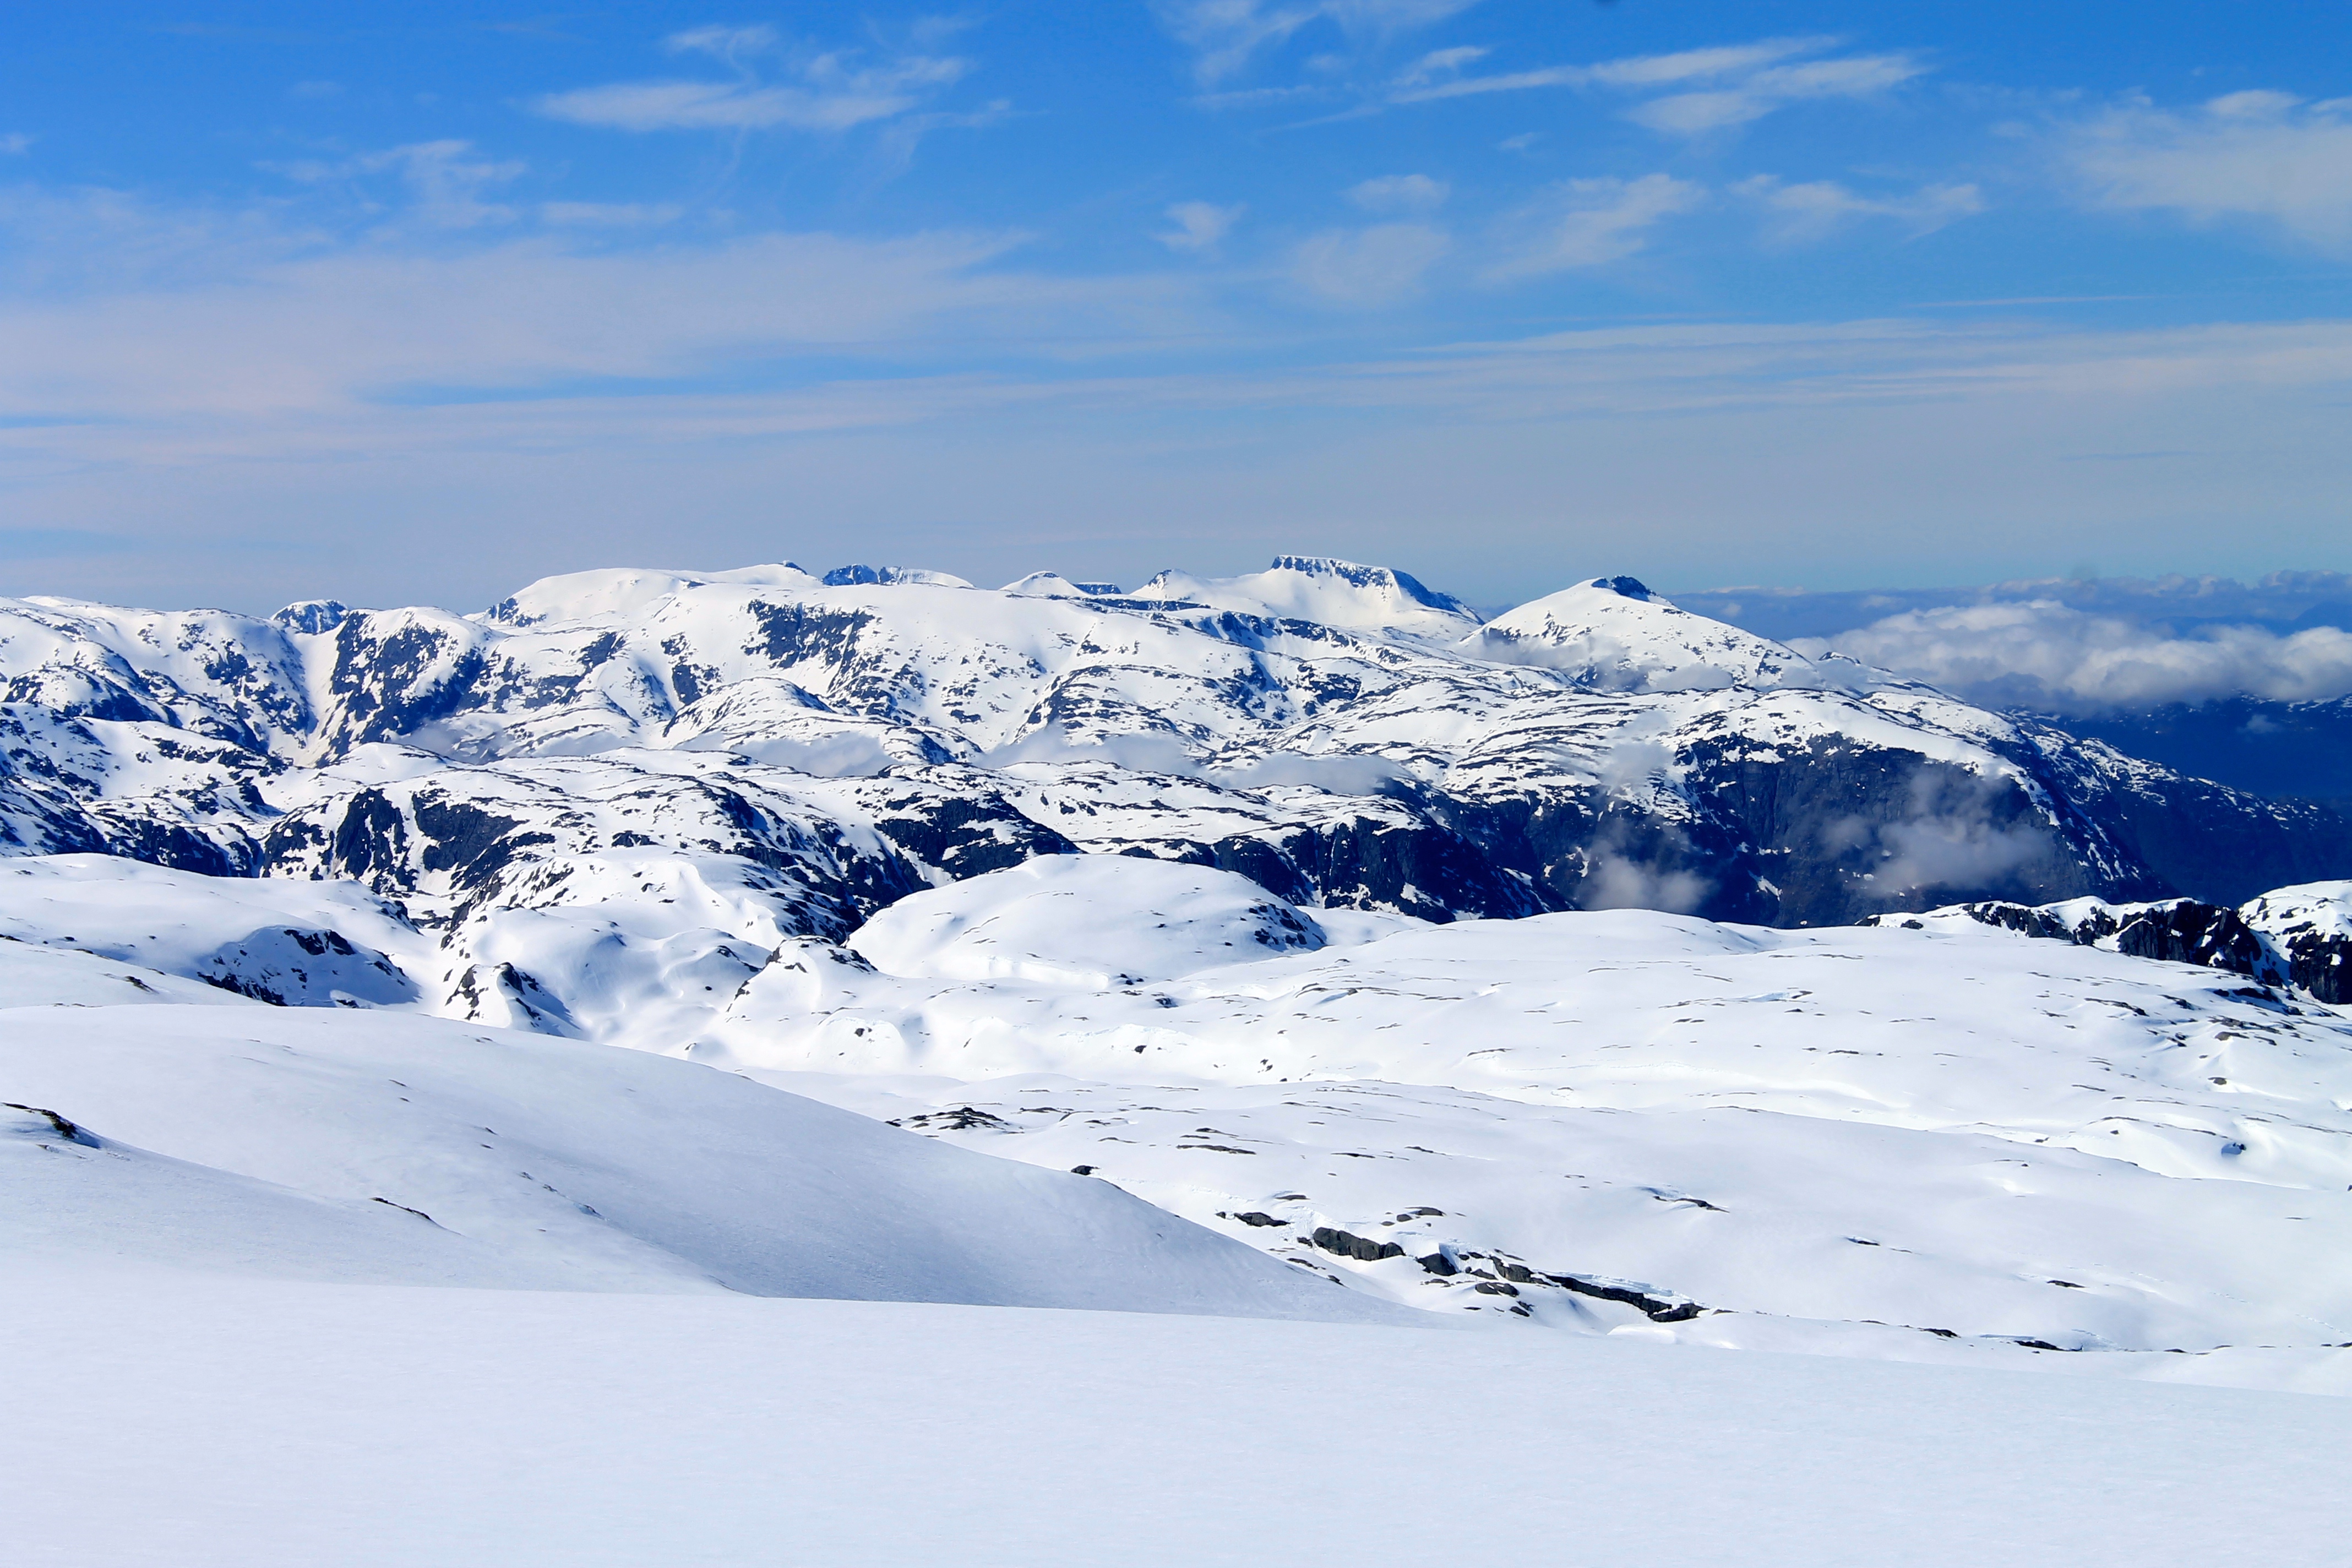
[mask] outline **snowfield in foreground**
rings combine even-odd
[[[1624,1340],[910,1304],[334,1286],[11,1268],[0,1273],[0,1324],[40,1354],[13,1357],[0,1469],[8,1479],[7,1559],[26,1568],[629,1568],[787,1563],[851,1568],[1253,1568],[1269,1563],[1423,1563],[1460,1559],[1641,1563],[1647,1568],[1969,1568],[2029,1563],[2276,1568],[2341,1561],[2352,1401],[1801,1357],[1704,1354]]]
[[[5,1098],[84,1124],[110,1151],[70,1178],[14,1142],[16,1166],[52,1184],[12,1222],[120,1237],[116,1256],[232,1256],[305,1277],[773,1293],[1346,1316],[1385,1313],[1738,1346],[2352,1392],[2352,1019],[2292,989],[1941,915],[1905,924],[1789,932],[1631,910],[1432,926],[1400,915],[1295,908],[1234,873],[1113,855],[1041,858],[902,899],[842,944],[783,936],[655,1008],[621,1016],[600,1045],[429,1016],[422,990],[368,1006],[341,982],[430,965],[433,942],[350,884],[225,881],[82,856],[0,865],[0,999],[67,1004],[5,1013]],[[249,1200],[270,1217],[197,1223],[144,1196],[154,1158],[267,1189],[205,1196],[212,1215]],[[269,1006],[247,998],[272,987],[315,1005]],[[224,952],[267,958],[225,973]]]
[[[1808,658],[1604,577],[1487,621],[1398,573],[1288,556],[1252,579],[1158,578],[1131,593],[1040,574],[999,591],[892,569],[588,574],[541,582],[477,616],[299,604],[271,618],[0,603],[0,1311],[18,1418],[0,1429],[11,1563],[1249,1563],[1572,1551],[1650,1563],[2305,1563],[2342,1555],[2339,1464],[2352,1384],[2352,826],[2325,808],[2245,797],[1832,657]]]
[[[1360,1319],[1393,1314],[1155,1209],[1107,1184],[964,1152],[730,1076],[650,1056],[408,1016],[156,1002],[116,1006],[68,1005],[0,1010],[0,1253],[108,1264],[153,1260],[263,1277],[571,1289],[697,1291]],[[67,959],[0,942],[0,977],[28,963],[43,974]],[[83,994],[127,980],[123,967],[84,957]]]
[[[1034,866],[918,896],[877,920],[885,940],[785,950],[686,1052],[978,1149],[1061,1169],[1084,1165],[1167,1208],[1374,1294],[1419,1308],[1519,1315],[1586,1331],[1630,1326],[1706,1343],[1824,1349],[1923,1359],[2066,1359],[2123,1372],[2234,1347],[2264,1347],[2287,1384],[2351,1388],[2352,1221],[2352,1023],[2332,1007],[2240,976],[2024,936],[1964,919],[1805,932],[1738,927],[1640,910],[1423,927],[1223,964],[1218,945],[1176,974],[1156,922],[1138,920],[1128,964],[1112,945],[1125,907],[1113,860],[1064,877]],[[1057,931],[1087,931],[1094,978],[1004,963],[992,979],[941,958],[987,936],[996,952],[1033,954]]]

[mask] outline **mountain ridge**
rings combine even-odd
[[[110,853],[219,875],[356,875],[382,892],[497,908],[582,855],[728,856],[750,875],[798,882],[806,933],[837,937],[884,901],[1037,853],[1115,850],[1240,870],[1292,903],[1391,910],[1434,920],[1636,905],[1769,924],[1822,924],[1978,900],[2200,898],[2231,904],[2268,888],[2352,874],[2352,829],[2326,808],[2250,797],[1843,659],[1820,659],[1683,610],[1629,577],[1598,577],[1484,622],[1458,602],[1389,568],[1284,555],[1263,574],[1224,580],[1162,573],[1141,589],[1027,579],[996,591],[908,567],[845,567],[820,577],[789,563],[712,572],[617,569],[542,578],[477,614],[299,601],[270,617],[125,609],[45,598],[0,605],[0,851]]]

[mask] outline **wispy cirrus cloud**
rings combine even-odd
[[[618,82],[541,95],[530,102],[535,113],[572,123],[628,132],[794,130],[832,133],[907,114],[970,72],[972,63],[960,57],[909,54],[873,62],[854,50],[795,56],[772,28],[703,26],[673,35],[664,42],[669,53],[702,55],[734,70],[736,79],[668,79]],[[784,80],[767,79],[771,65]]]
[[[514,181],[529,172],[525,162],[488,157],[468,142],[456,138],[405,144],[339,161],[306,160],[261,166],[303,184],[321,185],[366,181],[366,176],[393,175],[408,187],[411,199],[397,220],[436,228],[462,229],[510,222],[518,216],[513,206],[488,198],[492,190]]]
[[[1213,87],[1238,72],[1263,50],[1278,46],[1317,23],[1331,24],[1354,37],[1380,39],[1439,22],[1470,8],[1477,0],[1158,0],[1153,7],[1165,30],[1193,53],[1192,74],[1202,87]]]
[[[1171,249],[1192,254],[1213,254],[1245,212],[1244,205],[1220,205],[1203,201],[1189,201],[1171,205],[1164,214],[1176,226],[1153,237]]]
[[[1689,136],[1746,124],[1801,101],[1874,97],[1923,74],[1927,67],[1909,52],[1834,54],[1843,40],[1820,37],[1779,38],[1581,65],[1564,65],[1476,76],[1446,75],[1445,50],[1427,57],[1393,83],[1388,102],[1403,105],[1490,94],[1563,88],[1603,89],[1635,95],[1641,100],[1625,111],[1627,118],[1662,132]]]
[[[1706,187],[1657,172],[1631,181],[1611,178],[1570,180],[1554,185],[1514,216],[1507,226],[1514,234],[1482,276],[1489,282],[1508,282],[1621,260],[1645,247],[1652,229],[1671,216],[1695,210],[1707,200]]]
[[[1787,183],[1773,175],[1757,175],[1731,186],[1731,194],[1760,207],[1767,216],[1767,236],[1777,244],[1792,244],[1822,238],[1853,220],[1872,218],[1895,221],[1921,235],[1986,210],[1986,202],[1979,188],[1972,184],[1927,184],[1907,194],[1886,196],[1866,196],[1836,181]]]
[[[2063,128],[2056,146],[2063,169],[2085,204],[2112,210],[2172,212],[2197,223],[2249,222],[2336,254],[2352,250],[2352,98],[2309,103],[2280,91],[2243,91],[2220,97],[2187,111],[2163,110],[2137,99]]]

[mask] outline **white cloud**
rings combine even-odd
[[[1294,274],[1301,283],[1327,300],[1351,306],[1374,306],[1396,302],[1417,292],[1427,271],[1451,249],[1450,237],[1441,230],[1422,224],[1392,223],[1355,230],[1328,230],[1300,244],[1294,257]]]
[[[0,133],[0,155],[17,155],[28,153],[34,140],[30,134],[23,132]]]
[[[1910,56],[1900,53],[1850,57],[1772,66],[1739,76],[1722,88],[1658,97],[1628,110],[1628,117],[1653,129],[1690,136],[1747,123],[1794,102],[1832,98],[1860,98],[1880,94],[1922,73],[1924,68]]]
[[[1420,84],[1402,82],[1389,101],[1412,104],[1475,95],[1565,87],[1596,87],[1644,95],[1626,116],[1654,130],[1679,135],[1695,135],[1741,125],[1800,100],[1875,96],[1919,75],[1927,68],[1913,57],[1901,52],[1806,58],[1837,47],[1835,37],[1801,37],[1622,58],[1588,66],[1561,66]]]
[[[1258,0],[1160,0],[1154,7],[1167,31],[1194,53],[1193,75],[1202,86],[1212,86],[1239,70],[1261,47],[1282,42],[1321,15],[1319,5],[1268,5]]]
[[[819,55],[797,65],[797,85],[763,84],[741,63],[744,52],[774,44],[770,29],[703,29],[672,37],[672,49],[713,54],[743,71],[734,82],[676,79],[624,82],[542,95],[530,104],[541,115],[579,124],[636,132],[676,130],[741,131],[779,127],[818,132],[839,132],[906,113],[919,105],[929,93],[961,79],[970,69],[970,61],[951,57],[911,57],[879,65],[864,65],[841,51]]]
[[[2172,211],[2198,223],[2250,219],[2334,253],[2352,250],[2352,99],[2306,104],[2283,92],[2246,91],[2214,99],[2191,112],[2163,111],[2144,101],[2121,106],[2064,130],[2058,147],[2062,162],[2088,203],[2111,209]]]
[[[1491,53],[1489,48],[1472,46],[1461,46],[1432,51],[1423,56],[1394,79],[1394,86],[1402,89],[1423,85],[1442,77],[1452,77],[1466,66]]]
[[[1210,87],[1239,71],[1263,49],[1281,44],[1312,24],[1328,21],[1354,36],[1379,38],[1440,21],[1468,8],[1475,0],[1157,0],[1154,8],[1167,32],[1194,53],[1193,73],[1200,85]]]
[[[1759,204],[1769,214],[1769,234],[1778,243],[1795,243],[1822,237],[1850,219],[1870,217],[1892,219],[1923,234],[1986,210],[1982,194],[1975,184],[1927,184],[1906,195],[1868,198],[1834,181],[1785,184],[1776,176],[1758,175],[1732,186],[1733,194]]]
[[[1246,209],[1241,205],[1221,206],[1200,200],[1173,205],[1166,209],[1166,216],[1177,226],[1175,229],[1154,237],[1171,249],[1191,253],[1210,253],[1217,247]]]
[[[1984,700],[2074,712],[2201,701],[2240,694],[2277,701],[2319,700],[2352,694],[2352,633],[2323,626],[2284,637],[2255,626],[2210,627],[2186,638],[2126,619],[2089,614],[2051,600],[1945,607],[1904,614],[1826,639],[1801,639],[1797,645],[1810,653],[1829,649]]]
[[[1613,178],[1573,180],[1559,184],[1517,216],[1514,226],[1521,235],[1484,274],[1491,281],[1507,281],[1618,260],[1644,247],[1650,228],[1670,216],[1695,209],[1706,199],[1703,186],[1654,173],[1629,182]]]
[[[1451,192],[1448,184],[1419,174],[1374,177],[1361,182],[1346,192],[1349,201],[1368,212],[1389,214],[1426,214],[1443,205]]]
[[[1591,68],[1591,79],[1609,85],[1633,89],[1669,86],[1691,81],[1740,78],[1796,56],[1819,53],[1835,47],[1840,40],[1827,37],[1768,39],[1747,45],[1714,47],[1662,55],[1625,58]]]
[[[1407,104],[1499,92],[1549,87],[1583,85],[1592,79],[1590,67],[1556,67],[1485,77],[1459,79],[1427,86],[1410,86],[1391,95],[1390,102]]]

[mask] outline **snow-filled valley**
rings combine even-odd
[[[639,1393],[532,1394],[520,1343],[549,1335],[551,1365],[678,1335],[643,1363],[695,1381],[741,1441],[794,1399],[839,1419],[860,1377],[899,1407],[851,1447],[899,1432],[909,1405],[985,1427],[988,1379],[1041,1379],[1059,1391],[1020,1420],[1147,1436],[1084,1396],[1132,1357],[1199,1356],[1202,1395],[1270,1433],[1319,1431],[1248,1374],[1255,1357],[1339,1358],[1408,1403],[1464,1377],[1579,1405],[1675,1389],[1755,1415],[1801,1385],[1903,1449],[1917,1400],[1971,1434],[1955,1463],[1986,1486],[2004,1401],[2052,1421],[2189,1421],[2341,1432],[2352,1363],[2352,834],[2326,809],[2245,795],[1681,611],[1628,578],[1600,578],[1488,620],[1398,573],[1290,556],[1241,580],[1161,575],[1132,592],[1040,574],[996,590],[895,570],[591,573],[534,584],[477,616],[305,603],[267,619],[27,599],[0,608],[0,1311],[115,1402],[133,1398],[74,1321],[164,1345],[175,1300],[222,1346],[281,1307],[310,1365],[340,1316],[401,1343],[444,1321],[518,1442],[539,1442]],[[288,1514],[258,1560],[436,1561],[430,1531],[355,1546],[323,1505]],[[971,1562],[1240,1561],[1208,1542],[1021,1551],[986,1505]],[[159,1432],[200,1420],[231,1363],[182,1356],[157,1373]],[[1444,1462],[1457,1504],[1502,1507],[1503,1445],[1473,1439]],[[1386,1475],[1428,1446],[1351,1436],[1301,1473]],[[154,1561],[129,1525],[100,1551],[40,1533],[32,1561]],[[1786,1561],[1874,1562],[1868,1542],[1792,1528]],[[498,1562],[641,1561],[625,1540],[501,1551]],[[1638,1546],[1632,1513],[1567,1510],[1558,1524]],[[895,1547],[812,1561],[939,1560],[930,1522]],[[785,1376],[759,1357],[795,1336],[834,1347]],[[1730,1444],[1736,1486],[1769,1487],[1769,1448]],[[1213,1331],[1055,1315],[1073,1310],[1221,1320]],[[394,1391],[331,1372],[318,1386],[371,1409]],[[1654,1561],[1724,1561],[1698,1524]],[[2224,1509],[2199,1541],[2263,1542]],[[278,1441],[249,1408],[225,1452]],[[894,1360],[871,1340],[902,1332],[929,1348]],[[1041,1373],[1058,1333],[1087,1358]],[[1375,1422],[1360,1389],[1329,1419]],[[1676,1415],[1650,1442],[1702,1443]]]

